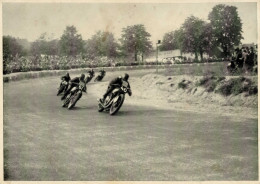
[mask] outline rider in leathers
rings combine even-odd
[[[105,94],[103,95],[103,99],[99,99],[101,100],[99,101],[103,103],[107,96],[117,87],[121,87],[123,83],[123,81],[126,81],[128,84],[129,91],[128,92],[129,96],[133,95],[132,94],[132,93],[129,82],[128,83],[129,76],[126,72],[123,78],[122,76],[117,77],[110,81],[109,85]]]
[[[76,77],[72,79],[69,83],[69,87],[68,88],[64,94],[61,98],[61,100],[64,100],[66,97],[70,92],[73,87],[78,86],[78,85],[80,82],[81,81],[85,83],[85,74],[81,74],[81,75],[80,77]]]
[[[64,81],[69,82],[71,79],[69,73],[66,73],[65,75],[61,77],[61,80]],[[60,86],[61,88],[62,83],[61,81]],[[66,88],[67,88],[67,87],[66,86]],[[66,90],[66,89],[65,88],[65,90]]]

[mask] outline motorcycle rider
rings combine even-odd
[[[124,77],[121,76],[117,77],[110,81],[110,82],[107,89],[106,93],[104,94],[102,99],[99,99],[99,100],[102,104],[106,98],[115,88],[120,87],[122,86],[123,82],[124,81],[128,83],[129,92],[128,90],[129,97],[130,95],[131,97],[132,93],[129,82],[128,82],[129,76],[126,72],[124,75]]]
[[[92,76],[94,76],[95,72],[94,72],[93,68],[89,71],[87,72]]]
[[[63,76],[61,78],[62,82],[63,80],[67,82],[69,82],[71,79],[69,73],[68,72]]]
[[[68,88],[64,94],[61,98],[61,100],[64,100],[66,97],[70,92],[73,87],[77,86],[80,82],[80,81],[85,83],[86,84],[85,78],[85,74],[81,74],[81,75],[80,77],[76,77],[72,79],[69,83],[69,87]]]
[[[106,72],[103,68],[99,71],[101,76],[103,77],[105,74]]]
[[[62,82],[60,84],[60,88],[61,86],[63,81],[69,82],[71,79],[69,73],[68,72],[63,76],[61,78]],[[65,90],[66,90],[66,89],[65,88]]]
[[[86,81],[87,83],[93,78],[95,73],[93,69],[92,69],[87,72],[88,74],[86,77]]]

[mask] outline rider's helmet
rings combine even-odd
[[[128,81],[129,77],[130,76],[126,73],[125,72],[123,79],[123,80]]]
[[[81,74],[80,79],[82,82],[85,78],[85,74]]]
[[[69,73],[67,71],[66,76],[67,77],[69,77]]]

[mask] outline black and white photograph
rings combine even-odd
[[[3,142],[3,182],[20,181],[152,181],[194,182],[249,181],[254,183],[259,181],[258,121],[258,82],[259,6],[259,1],[201,1],[140,1],[109,1],[41,1],[2,1],[2,40]]]

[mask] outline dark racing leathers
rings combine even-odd
[[[118,77],[116,78],[111,81],[110,82],[106,92],[103,96],[103,100],[101,101],[104,101],[109,94],[116,88],[121,86],[123,81],[121,80],[123,80],[122,77]],[[129,90],[130,88],[130,85],[128,81],[127,80],[128,86]],[[130,97],[131,95],[131,91],[130,89],[129,93]]]
[[[87,84],[93,77],[95,73],[94,71],[89,71],[87,76],[86,79]]]
[[[69,75],[64,75],[66,76],[62,76],[61,79],[63,81],[69,82],[71,79]],[[60,84],[60,88],[62,85],[62,81]],[[67,86],[65,89],[66,91]]]
[[[71,80],[70,76],[66,75],[64,76],[63,77],[62,75],[61,80],[66,80],[64,81],[69,82]]]
[[[62,97],[61,100],[65,99],[68,94],[70,93],[71,89],[79,84],[80,80],[80,78],[78,77],[73,78],[71,81],[70,81],[68,89],[66,91]]]
[[[101,76],[104,76],[106,73],[106,71],[102,70],[99,71]]]

